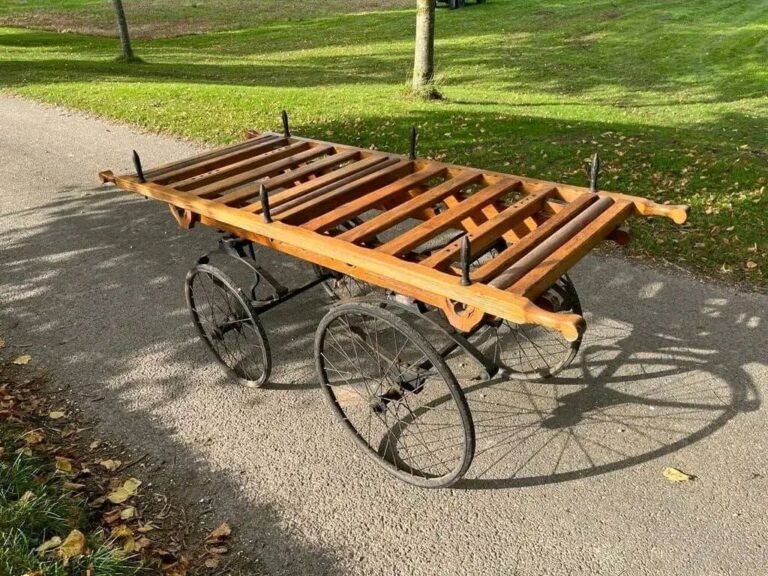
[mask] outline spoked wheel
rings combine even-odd
[[[574,342],[567,341],[559,332],[537,325],[522,325],[502,320],[490,325],[481,338],[490,340],[487,351],[507,377],[528,380],[548,378],[556,374],[569,365],[577,354],[582,340],[581,336]],[[551,312],[582,314],[581,304],[575,288],[569,277],[565,274],[537,300],[537,304]]]
[[[208,264],[199,264],[191,269],[186,277],[185,294],[194,324],[207,348],[233,379],[249,387],[257,387],[263,385],[268,379],[271,369],[271,357],[268,342],[262,325],[243,295],[230,278],[217,268]]]
[[[424,337],[393,313],[371,304],[345,303],[335,307],[323,318],[316,333],[315,346],[316,365],[322,388],[334,411],[355,439],[378,464],[400,479],[420,487],[441,487],[449,485],[461,478],[468,468],[474,455],[475,436],[471,416],[464,396],[448,366]]]

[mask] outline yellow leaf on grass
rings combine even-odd
[[[206,539],[206,542],[211,543],[219,542],[228,538],[231,533],[231,529],[227,523],[225,522],[218,527],[210,533]]]
[[[128,506],[120,511],[120,518],[124,520],[128,520],[134,518],[136,513],[136,510],[134,506]]]
[[[79,556],[85,554],[86,540],[82,532],[74,528],[69,534],[59,548],[59,553],[62,558],[67,559],[75,556]]]
[[[59,471],[65,474],[73,474],[73,468],[71,460],[66,458],[57,456],[55,459],[56,463],[55,466],[57,471]]]
[[[663,474],[666,478],[672,482],[679,483],[691,481],[696,479],[696,477],[692,475],[686,473],[678,469],[670,467],[664,468]]]
[[[113,529],[111,533],[112,537],[117,538],[133,537],[134,534],[132,529],[125,524],[121,524]]]
[[[135,495],[138,488],[142,482],[134,478],[129,478],[118,488],[107,496],[107,499],[111,502],[117,504],[124,502],[134,495]]]
[[[51,411],[49,414],[49,418],[52,419],[57,420],[55,419],[60,419],[66,416],[66,413],[63,411]]]
[[[45,552],[56,548],[60,546],[62,542],[61,537],[55,536],[50,539],[42,543],[36,550],[40,554],[45,553]]]
[[[20,355],[12,361],[13,364],[18,365],[25,365],[29,363],[31,359],[31,355]]]
[[[23,435],[23,439],[27,445],[36,445],[42,443],[45,439],[45,435],[39,430],[32,430]]]
[[[67,490],[75,491],[83,489],[85,486],[84,484],[76,483],[68,481],[63,482],[63,487]]]
[[[100,461],[100,465],[109,471],[113,471],[117,469],[122,463],[120,460],[110,459]]]

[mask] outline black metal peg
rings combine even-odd
[[[283,131],[284,137],[289,138],[290,138],[291,135],[289,125],[289,120],[287,112],[284,109],[281,114],[282,119]]]
[[[260,184],[260,199],[262,210],[263,219],[267,223],[272,223],[272,220],[269,202],[269,198],[265,184]]]
[[[467,286],[471,285],[470,272],[470,268],[471,248],[469,236],[465,235],[462,240],[460,256],[461,262],[461,286]]]
[[[417,130],[415,126],[412,126],[410,131],[409,146],[409,159],[413,161],[416,160],[417,133]]]
[[[590,191],[594,193],[598,192],[598,183],[600,167],[600,158],[597,152],[592,157],[589,173],[590,183]]]
[[[138,179],[140,183],[145,183],[146,181],[143,170],[140,157],[136,150],[133,150],[133,161],[135,169]]]

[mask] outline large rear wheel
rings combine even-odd
[[[459,480],[469,467],[474,454],[475,439],[474,428],[466,401],[451,370],[426,339],[400,317],[375,305],[354,302],[337,305],[323,318],[317,330],[315,344],[316,367],[322,388],[334,412],[359,445],[383,468],[400,479],[420,487],[445,487]]]

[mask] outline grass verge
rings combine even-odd
[[[325,13],[299,22],[264,21],[259,27],[136,42],[135,51],[147,62],[139,67],[115,64],[116,39],[15,29],[0,29],[0,86],[14,93],[91,112],[151,129],[220,144],[238,139],[244,128],[277,129],[281,109],[290,111],[295,134],[395,151],[406,151],[409,126],[419,126],[421,155],[480,167],[575,184],[586,184],[583,161],[596,150],[603,158],[602,188],[693,206],[690,223],[682,229],[658,220],[635,220],[632,254],[672,263],[717,278],[768,288],[768,153],[765,136],[768,131],[768,67],[768,4],[754,0],[671,3],[652,0],[544,1],[496,0],[457,11],[439,10],[437,26],[441,101],[425,102],[405,96],[403,88],[412,65],[413,11],[406,10],[350,15]]]

